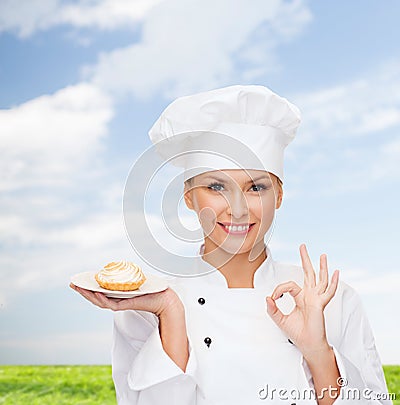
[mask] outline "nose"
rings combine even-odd
[[[232,192],[229,196],[227,202],[227,213],[233,217],[238,219],[242,218],[248,214],[248,204],[246,199],[242,191],[238,190],[239,191]]]

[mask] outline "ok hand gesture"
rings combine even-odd
[[[316,276],[310,259],[306,250],[306,246],[302,243],[300,250],[302,265],[304,272],[304,284],[302,288],[293,281],[288,281],[277,286],[274,290],[271,296],[266,298],[267,304],[267,312],[276,324],[297,347],[302,353],[305,358],[315,358],[321,351],[325,351],[329,346],[326,337],[324,313],[324,309],[336,293],[339,277],[339,270],[334,271],[330,284],[328,277],[327,258],[325,254],[320,256],[320,264],[319,279],[316,283]],[[275,301],[280,298],[282,294],[287,292],[294,298],[295,306],[291,313],[286,315],[281,312],[277,306]]]

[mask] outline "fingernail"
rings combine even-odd
[[[279,298],[282,298],[284,294],[282,293]]]

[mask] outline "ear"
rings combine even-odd
[[[277,195],[276,202],[276,209],[279,209],[282,203],[283,195],[283,189],[281,185],[277,184],[275,191]]]
[[[193,201],[192,191],[189,185],[185,181],[184,188],[184,199],[187,207],[191,210],[195,209],[194,208]]]

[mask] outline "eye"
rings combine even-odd
[[[212,190],[218,191],[222,191],[223,187],[224,187],[223,184],[219,183],[213,183],[209,185],[208,188]]]
[[[268,187],[266,185],[262,184],[254,184],[251,186],[251,190],[253,191],[260,192],[260,191],[268,189]]]

